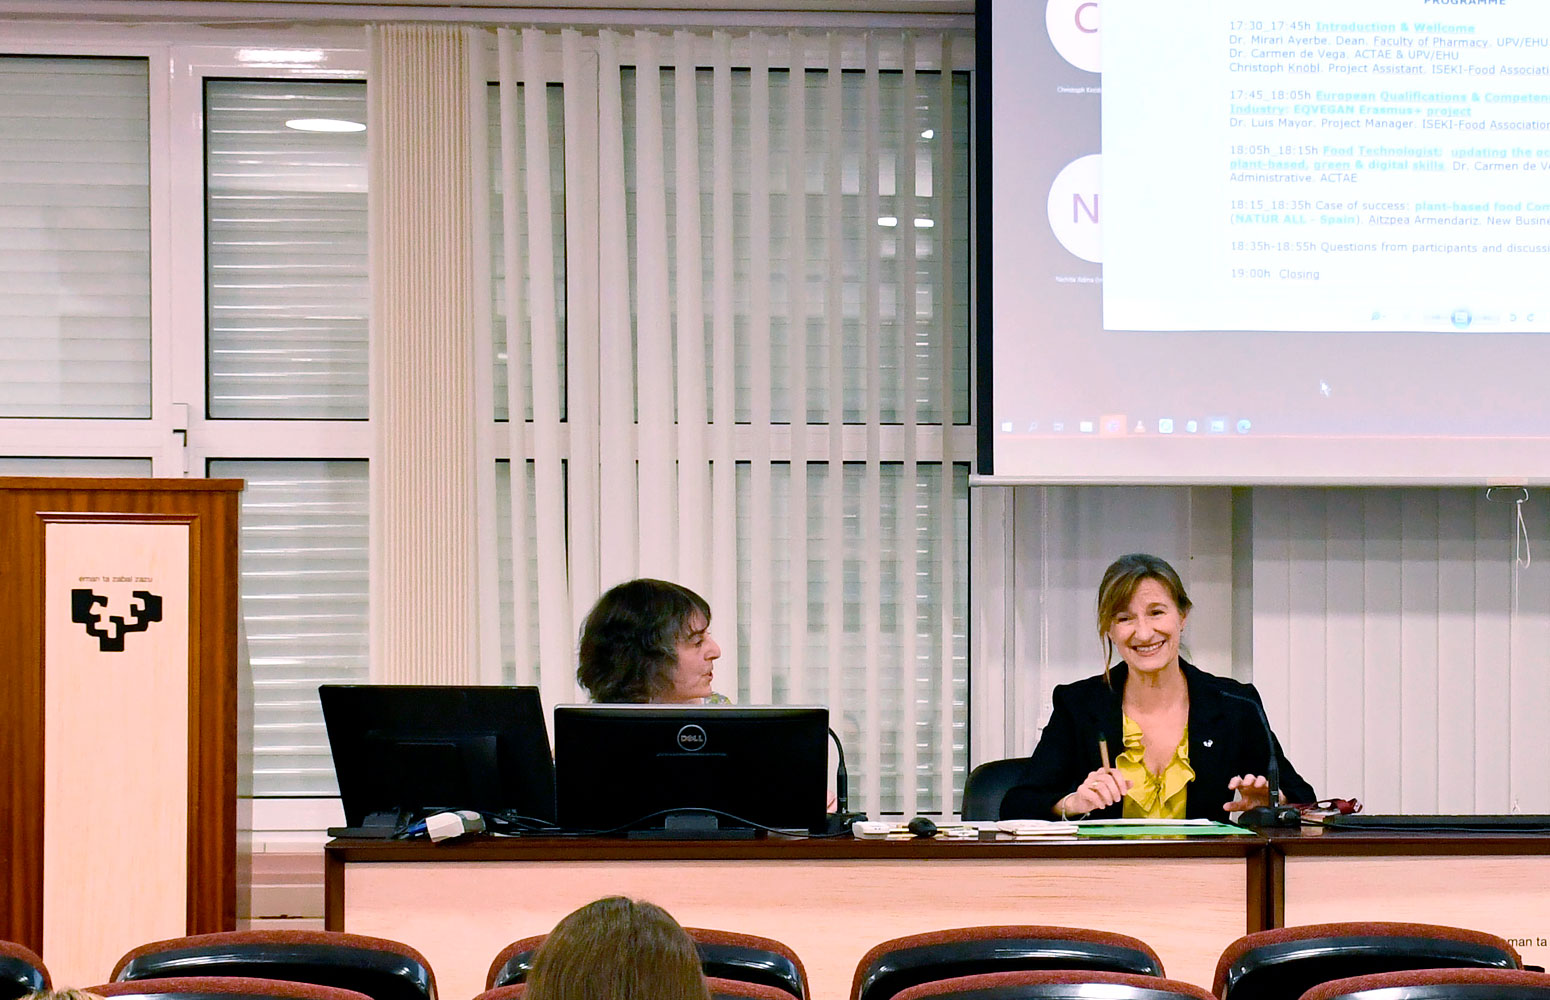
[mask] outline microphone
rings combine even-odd
[[[831,726],[827,732],[837,750],[836,785],[836,812],[830,816],[827,833],[836,834],[848,831],[855,822],[866,821],[867,817],[864,813],[851,813],[848,808],[848,779],[842,743],[836,731]]]
[[[1247,703],[1253,707],[1266,737],[1268,759],[1265,771],[1269,795],[1269,805],[1250,808],[1239,813],[1239,825],[1252,828],[1268,828],[1299,827],[1301,822],[1300,814],[1295,807],[1280,804],[1280,763],[1276,752],[1274,736],[1260,701],[1250,697],[1223,691],[1225,697]]]

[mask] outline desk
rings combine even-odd
[[[1301,831],[1277,831],[1271,834],[1267,893],[1273,926],[1352,920],[1408,921],[1454,925],[1497,934],[1512,942],[1528,965],[1550,965],[1550,838],[1540,834],[1399,833],[1308,829]]]
[[[443,1000],[467,1000],[483,989],[488,966],[501,948],[520,937],[547,932],[563,915],[600,896],[622,894],[659,903],[684,924],[771,936],[791,946],[805,963],[815,1000],[845,1000],[858,959],[873,945],[896,936],[957,926],[1007,924],[1050,924],[1107,929],[1136,936],[1156,949],[1171,977],[1209,986],[1217,957],[1231,940],[1265,925],[1265,842],[1257,836],[1165,841],[1087,841],[1057,844],[827,840],[657,843],[591,840],[483,839],[440,846],[422,842],[333,841],[325,851],[326,927],[399,940],[419,949],[433,967]]]

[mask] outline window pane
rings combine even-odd
[[[310,120],[365,125],[365,83],[274,80],[213,80],[206,83],[206,154],[209,413],[215,418],[365,419],[368,405],[367,144],[365,131],[307,131],[290,124]]]
[[[130,458],[0,458],[0,476],[89,477],[150,477],[152,473],[152,463],[150,459]]]
[[[323,683],[363,683],[369,680],[368,645],[368,483],[366,461],[211,461],[209,475],[247,480],[241,501],[240,548],[240,602],[251,674],[254,736],[253,791],[254,796],[338,795],[316,688]]]
[[[143,59],[0,57],[0,417],[89,417],[144,418],[150,416],[149,64]]]
[[[518,192],[514,204],[518,229],[516,240],[521,259],[522,288],[519,293],[523,305],[517,343],[508,346],[504,209],[505,197],[502,168],[502,133],[499,84],[488,86],[489,168],[491,177],[492,309],[495,365],[494,378],[495,420],[509,419],[508,377],[511,354],[520,359],[525,420],[532,420],[531,328],[526,304],[531,301],[532,291],[527,256],[527,167],[523,85],[518,84],[516,108],[516,164]],[[559,377],[561,388],[561,419],[566,419],[566,345],[565,244],[564,101],[562,85],[552,83],[547,87],[549,143],[550,222],[553,238],[554,300],[558,330]]]

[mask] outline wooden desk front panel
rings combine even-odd
[[[361,863],[344,865],[344,930],[405,941],[423,952],[433,967],[443,1000],[467,1000],[483,989],[489,964],[500,949],[517,938],[547,932],[564,914],[602,895],[621,894],[661,904],[684,925],[736,930],[776,938],[793,947],[806,966],[816,1000],[847,998],[856,963],[872,945],[897,936],[957,926],[1026,923],[1099,928],[1135,935],[1158,951],[1169,976],[1209,987],[1217,957],[1227,944],[1244,933],[1248,898],[1244,858],[1177,858],[880,860],[686,860]]]
[[[1302,854],[1285,859],[1284,916],[1286,925],[1359,920],[1408,921],[1451,925],[1493,933],[1510,940],[1528,965],[1550,965],[1550,856],[1539,854],[1414,854],[1379,856]]]

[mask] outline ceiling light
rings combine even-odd
[[[295,130],[310,132],[321,132],[340,133],[365,131],[366,125],[362,123],[348,120],[321,118],[311,118],[309,119],[294,119],[286,121],[286,126]]]

